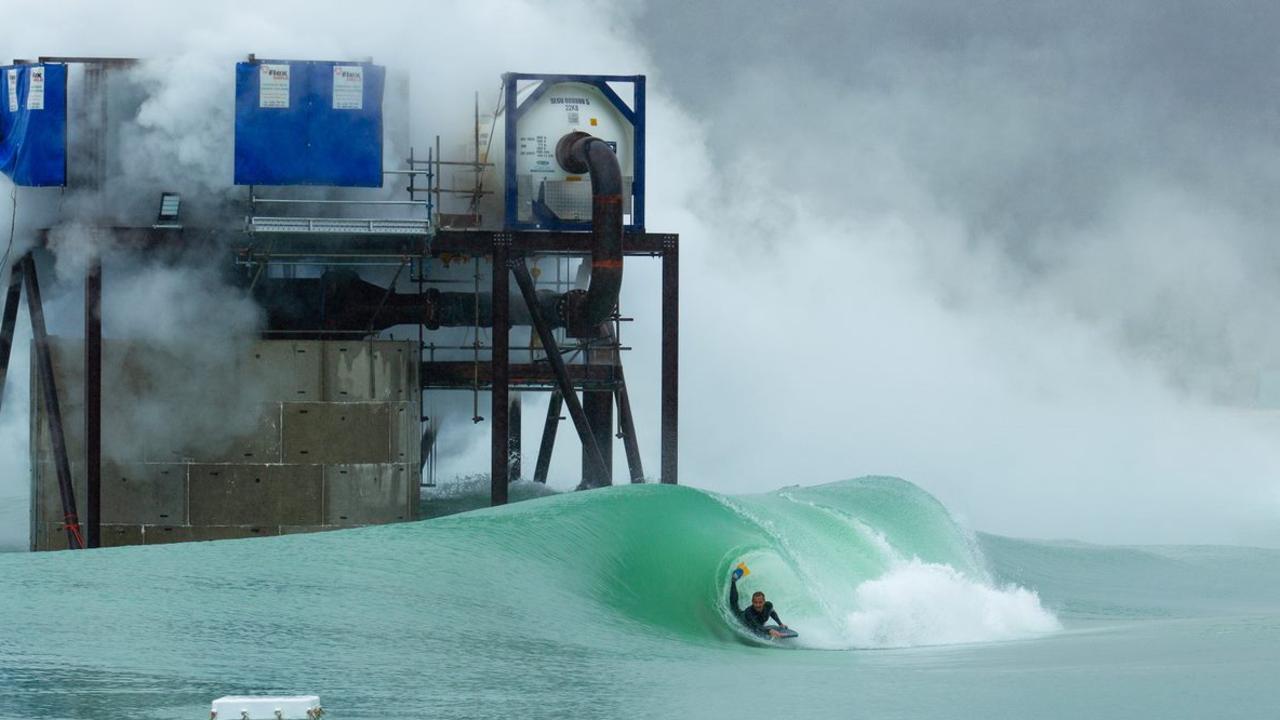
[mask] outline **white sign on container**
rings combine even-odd
[[[32,66],[29,73],[29,84],[27,100],[27,110],[43,110],[45,106],[44,102],[45,96],[45,67],[41,66]]]
[[[18,69],[14,68],[6,70],[8,93],[9,112],[17,112],[19,109],[18,94],[17,90],[18,86]]]
[[[351,109],[360,110],[363,106],[363,67],[335,65],[333,77],[333,92],[332,103],[333,109]]]
[[[290,95],[290,66],[286,64],[261,64],[260,69],[260,80],[259,84],[260,96],[259,108],[288,108]]]

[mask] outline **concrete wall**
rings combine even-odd
[[[224,377],[212,380],[195,373],[181,382],[233,382],[235,388],[198,387],[216,394],[236,393],[234,430],[221,432],[215,417],[187,434],[156,431],[155,407],[181,420],[183,413],[209,413],[210,404],[192,401],[193,395],[155,381],[172,368],[137,342],[105,341],[103,351],[102,545],[106,546],[166,543],[304,532],[414,519],[417,512],[421,426],[416,356],[413,343],[385,341],[258,341],[238,354]],[[32,550],[66,549],[68,542],[34,357],[32,363]],[[86,498],[83,393],[83,342],[55,338],[52,351],[79,515],[83,524]]]

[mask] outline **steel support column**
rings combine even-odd
[[[592,487],[600,487],[612,485],[613,435],[612,437],[614,393],[610,391],[583,391],[582,398],[584,411],[603,464],[604,473],[593,472],[594,465],[588,448],[584,445],[582,460],[582,474],[584,486]]]
[[[644,473],[638,443],[636,430],[629,400],[629,396],[619,352],[618,364],[614,367],[618,377],[619,386],[615,393],[615,398],[618,406],[619,432],[622,438],[627,459],[630,478],[631,483],[644,483]]]
[[[101,408],[102,374],[101,283],[101,262],[96,258],[88,269],[85,280],[84,406],[85,410],[86,488],[86,543],[88,548],[96,548],[101,546]]]
[[[508,463],[510,480],[519,480],[522,475],[522,402],[520,393],[516,392],[510,395],[509,410]]]
[[[510,236],[499,234],[494,236],[493,248],[492,295],[493,300],[492,319],[492,340],[491,437],[491,505],[507,504],[510,466],[509,443],[509,341],[510,319],[509,256]]]
[[[69,545],[73,549],[83,549],[85,545],[80,530],[63,425],[39,286],[33,256],[27,255],[22,261],[22,272],[26,289],[41,389],[63,509],[63,517]]]
[[[661,412],[660,445],[661,483],[676,484],[678,480],[678,359],[679,301],[678,242],[674,236],[663,241],[662,275]]]
[[[2,407],[8,367],[10,361],[18,311],[21,299],[22,275],[22,262],[16,262],[11,267],[11,272],[3,310],[3,316],[0,320],[0,407]]]
[[[570,380],[560,351],[550,327],[541,313],[533,281],[525,262],[521,259],[512,264],[512,271],[529,310],[532,321],[546,352],[564,402],[568,409],[580,439],[584,446],[588,448],[589,458],[599,477],[607,475],[604,462],[589,423]]]
[[[558,425],[561,419],[560,414],[563,408],[563,398],[557,389],[551,392],[543,431],[535,468],[534,481],[545,484],[554,447]]]

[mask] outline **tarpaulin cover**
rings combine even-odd
[[[13,65],[0,68],[0,171],[20,186],[62,186],[66,185],[67,91],[67,67],[60,64]]]
[[[236,64],[235,160],[235,185],[315,185],[377,187],[382,186],[382,101],[386,68],[372,64],[311,61],[262,61]]]

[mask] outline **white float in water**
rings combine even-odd
[[[299,696],[258,697],[248,696],[225,696],[212,701],[211,720],[315,720],[324,714],[317,695]]]

